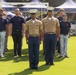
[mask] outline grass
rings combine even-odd
[[[22,57],[18,58],[16,58],[14,59],[12,55],[13,55],[13,42],[11,37],[8,38],[8,47],[9,51],[7,53],[6,51],[5,58],[0,58],[0,75],[76,75],[76,49],[75,51],[76,43],[76,37],[73,37],[73,36],[69,38],[68,47],[68,52],[69,58],[62,59],[57,57],[56,55],[55,57],[55,61],[54,59],[55,65],[53,66],[45,66],[44,63],[45,65],[44,56],[42,54],[42,44],[40,47],[40,53],[39,57],[40,55],[39,70],[29,70],[29,66],[28,55],[28,50],[27,49],[28,47],[25,41],[25,37],[23,40],[23,45],[22,50],[23,48],[22,53]]]

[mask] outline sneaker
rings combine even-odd
[[[17,58],[17,56],[14,56],[14,58]]]
[[[17,55],[17,57],[21,57],[21,55]]]
[[[69,58],[66,54],[65,58]]]
[[[15,57],[20,57],[18,55]]]
[[[4,58],[4,56],[1,52],[1,57]]]

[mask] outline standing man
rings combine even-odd
[[[24,35],[24,24],[25,26],[24,22],[25,24],[24,20],[20,15],[20,10],[19,9],[15,9],[15,15],[12,19],[11,17],[10,24],[10,32],[12,33],[10,33],[12,36],[14,44],[14,57],[16,57],[18,56],[16,55],[21,56],[21,52],[22,44],[22,38]]]
[[[3,52],[4,54],[4,47],[5,45],[4,46],[5,40],[5,36],[7,36],[8,32],[8,24],[7,20],[3,18],[3,9],[0,9],[0,56],[3,57],[4,57]],[[1,13],[1,11],[2,11],[2,12]]]
[[[65,14],[65,10],[64,9],[60,9],[58,12],[57,19],[58,17],[59,22],[63,20],[63,14]]]
[[[67,52],[67,48],[68,40],[68,36],[70,36],[70,31],[71,25],[69,21],[67,19],[67,14],[64,14],[63,17],[63,21],[60,22],[60,46],[61,50],[60,48],[61,52],[61,57],[68,57]]]
[[[63,15],[65,14],[65,10],[64,9],[60,9],[58,13],[58,17],[57,17],[59,21],[59,24],[63,19]],[[59,57],[61,53],[60,46],[60,40],[61,39],[57,40],[57,46],[56,47],[58,51],[58,53]]]
[[[53,65],[54,65],[53,60],[54,62],[54,55],[56,46],[56,42],[58,38],[59,40],[60,29],[59,25],[60,27],[58,19],[52,16],[52,12],[53,8],[48,8],[47,17],[46,17],[42,20],[43,24],[44,36],[44,40],[45,48],[44,46],[45,50],[45,57],[46,65],[50,65],[48,64]]]
[[[38,69],[39,57],[39,46],[42,39],[42,34],[43,26],[41,21],[37,19],[36,18],[36,14],[37,10],[33,9],[31,11],[30,9],[31,19],[30,20],[26,22],[25,28],[26,36],[26,42],[28,43],[29,57],[29,63],[30,69]]]
[[[8,36],[5,36],[5,40],[4,47],[5,45],[4,50],[4,54],[7,50],[8,52],[7,44],[8,40]],[[3,13],[3,18],[6,19],[7,19],[8,25],[8,29],[9,27],[9,18],[8,20],[7,15],[5,11]],[[9,34],[9,31],[8,32]]]

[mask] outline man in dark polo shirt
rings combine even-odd
[[[24,35],[24,22],[25,24],[24,20],[20,15],[20,11],[21,10],[17,9],[15,11],[15,15],[12,19],[11,17],[10,24],[10,34],[12,34],[12,36],[14,44],[14,57],[21,56],[21,52],[22,42],[22,38]]]
[[[65,10],[64,9],[60,9],[58,12],[58,14],[57,19],[59,20],[59,24],[63,19],[63,14],[65,14]],[[59,57],[61,53],[60,50],[60,39],[58,39],[57,42],[57,46],[56,47],[58,51],[58,52]]]
[[[3,52],[4,54],[4,49],[5,37],[8,32],[8,25],[7,20],[2,17],[3,12],[0,12],[0,56],[3,57],[4,57]]]
[[[8,36],[5,36],[5,40],[4,47],[5,45],[4,50],[4,55],[7,50],[8,52],[7,44],[8,40]],[[3,18],[6,19],[7,19],[8,25],[8,29],[9,27],[9,18],[7,18],[7,14],[4,10],[3,14]]]
[[[70,36],[70,32],[71,24],[70,23],[67,19],[67,15],[65,13],[63,16],[63,21],[60,22],[60,44],[61,56],[59,57],[68,57],[67,52],[67,48],[68,40],[68,36]]]
[[[63,14],[65,14],[65,10],[64,9],[60,9],[58,12],[59,14],[57,18],[58,18],[59,22],[63,20]]]

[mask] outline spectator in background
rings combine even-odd
[[[4,57],[4,53],[3,55],[4,51],[4,47],[5,45],[4,46],[5,40],[5,36],[9,35],[8,34],[8,23],[6,19],[4,18],[3,17],[3,9],[0,9],[0,56],[3,57]]]
[[[8,13],[4,11],[3,14],[3,18],[7,20],[8,24],[8,28],[9,30],[9,25],[10,19],[15,15],[11,14],[6,14]],[[6,36],[5,43],[4,54],[7,50],[8,52],[7,44],[8,40],[8,36]],[[11,31],[8,31],[8,35],[9,33]]]
[[[21,11],[19,14],[19,15],[24,18],[24,17]]]
[[[57,14],[57,19],[58,17],[59,22],[63,20],[63,14],[65,14],[65,10],[64,9],[60,9]],[[60,50],[60,39],[58,39],[57,42],[56,48],[58,51],[58,55],[59,57],[61,53]]]
[[[71,24],[67,19],[67,14],[64,14],[63,17],[63,19],[60,23],[60,47],[61,53],[60,57],[68,57],[67,50],[68,38],[70,36],[70,32]]]
[[[63,14],[65,14],[65,10],[64,9],[60,9],[58,12],[58,17],[57,17],[59,21],[62,21],[63,19]]]
[[[4,47],[5,45],[4,49],[4,53],[8,50],[7,46],[8,36],[5,36],[5,40]],[[9,24],[9,20],[7,19],[7,15],[5,11],[3,13],[3,18],[6,19]],[[8,23],[8,27],[9,29],[9,25]],[[9,32],[8,31],[8,33],[9,33]]]
[[[25,26],[24,28],[25,23],[24,25],[25,21],[24,23],[24,18],[20,16],[20,10],[19,9],[15,9],[15,16],[11,18],[10,23],[10,36],[11,34],[13,39],[14,45],[14,58],[19,57],[21,56],[22,42],[22,38],[24,35],[24,30]]]
[[[60,16],[60,12],[58,11],[56,15],[56,19],[57,18]]]

